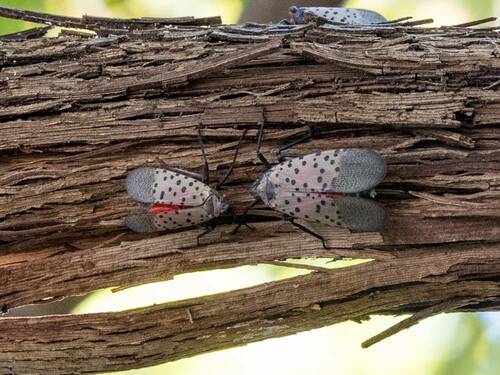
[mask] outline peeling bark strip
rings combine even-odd
[[[199,18],[189,17],[167,18],[152,18],[148,17],[137,19],[121,19],[102,17],[98,17],[85,15],[80,18],[56,15],[32,11],[11,8],[0,5],[0,17],[3,17],[56,26],[87,29],[92,30],[97,27],[112,27],[125,29],[125,30],[137,28],[157,28],[162,25],[189,25],[194,26],[222,24],[220,17],[211,17]]]
[[[382,338],[439,311],[498,311],[500,291],[500,97],[500,39],[497,28],[417,28],[405,19],[378,27],[353,28],[336,25],[271,26],[254,24],[214,26],[218,19],[152,19],[124,20],[63,17],[0,7],[0,15],[55,25],[76,27],[98,33],[66,30],[57,38],[41,38],[44,28],[0,37],[0,306],[15,307],[83,294],[105,287],[119,288],[168,279],[181,273],[263,263],[279,265],[287,258],[340,256],[375,259],[368,264],[333,271],[309,268],[313,274],[222,294],[124,312],[71,317],[1,318],[0,372],[69,374],[136,368],[353,319],[361,320],[372,314],[418,314],[382,334]],[[310,227],[327,237],[333,251],[324,251],[320,242],[280,221],[261,222],[265,216],[256,216],[255,231],[242,230],[231,236],[231,218],[223,219],[217,229],[196,248],[196,229],[150,237],[130,233],[120,221],[136,204],[125,195],[123,180],[129,170],[142,166],[160,166],[160,161],[185,170],[197,170],[203,165],[196,137],[198,126],[203,125],[212,179],[219,179],[230,164],[242,129],[249,129],[224,198],[239,213],[253,200],[248,188],[262,171],[255,154],[256,128],[264,109],[268,124],[263,152],[271,159],[280,146],[312,127],[312,141],[295,146],[291,153],[303,155],[322,149],[358,147],[375,149],[388,161],[388,175],[379,190],[379,201],[386,206],[389,219],[385,232],[356,234],[340,229]],[[258,207],[250,213],[276,218],[276,214]]]

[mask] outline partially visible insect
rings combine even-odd
[[[142,207],[135,213],[126,217],[123,222],[132,230],[141,233],[150,233],[162,231],[179,229],[199,225],[205,225],[206,231],[199,235],[198,239],[214,227],[212,220],[218,217],[227,211],[228,207],[219,195],[218,190],[225,182],[231,173],[237,158],[241,142],[246,132],[244,132],[237,146],[232,164],[222,180],[213,188],[209,186],[208,163],[203,143],[200,128],[198,136],[204,162],[202,175],[175,168],[156,168],[144,167],[133,170],[128,175],[126,181],[126,188],[129,196],[141,203]]]
[[[387,21],[383,16],[376,12],[370,10],[338,7],[308,7],[292,6],[289,10],[289,22],[293,24],[303,24],[308,22],[308,16],[311,15],[326,19],[331,22],[343,23],[355,25],[383,23]]]
[[[256,198],[255,205],[259,200],[269,207],[284,214],[284,218],[294,225],[320,239],[326,249],[326,242],[322,237],[294,221],[298,219],[334,226],[344,227],[354,231],[379,231],[383,228],[385,220],[385,210],[373,200],[360,197],[384,180],[386,172],[386,163],[382,156],[374,151],[366,149],[336,149],[319,152],[286,160],[281,156],[281,152],[306,138],[301,139],[282,148],[279,153],[279,164],[272,166],[260,151],[263,140],[265,119],[263,117],[257,143],[257,154],[267,170],[253,186],[252,190]]]

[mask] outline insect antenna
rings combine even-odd
[[[236,162],[238,157],[241,144],[248,130],[249,129],[245,129],[238,142],[234,156],[231,164],[229,168],[224,176],[221,180],[216,186],[216,190],[218,190],[222,187],[229,177],[233,171]]]
[[[202,153],[202,155],[204,162],[202,169],[202,182],[208,185],[209,183],[209,170],[207,156],[206,156],[204,144],[202,134],[202,130],[201,126],[202,125],[198,126],[198,142],[199,142]]]
[[[263,109],[261,114],[261,118],[259,122],[260,128],[258,133],[257,142],[257,150],[256,148],[257,155],[259,159],[264,165],[266,169],[266,170],[271,168],[271,165],[264,155],[262,154],[261,149],[262,144],[264,137],[263,138],[264,133],[264,129],[266,121],[265,118],[265,109]]]
[[[279,149],[277,154],[277,158],[279,162],[283,162],[285,160],[285,156],[282,155],[283,152],[295,146],[296,145],[306,141],[307,140],[312,137],[312,130],[310,126],[308,126],[308,130],[307,130],[305,135],[298,139],[284,146]]]
[[[168,164],[162,159],[158,156],[157,157],[156,155],[155,160],[162,168],[167,169],[169,168]]]
[[[398,23],[405,21],[407,21],[413,18],[414,17],[408,16],[407,17],[403,17],[398,19],[391,20],[383,22],[378,22],[375,24],[382,25],[388,25]]]

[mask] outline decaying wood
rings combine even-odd
[[[218,349],[231,347],[272,337],[277,337],[346,320],[365,320],[371,314],[391,314],[412,313],[429,305],[439,303],[444,298],[478,301],[469,306],[476,311],[498,307],[500,288],[498,282],[490,281],[467,280],[476,270],[466,267],[471,249],[454,251],[451,256],[439,250],[416,250],[403,261],[398,260],[339,269],[329,273],[317,273],[223,294],[118,313],[96,314],[81,316],[3,319],[0,326],[7,337],[0,353],[0,361],[4,369],[13,368],[19,373],[34,372],[65,373],[102,371],[137,367],[156,364]],[[478,267],[483,266],[484,272],[492,271],[498,273],[498,248],[478,250],[474,260]],[[425,282],[427,276],[447,275],[449,267],[460,281]],[[409,284],[401,286],[403,280]]]
[[[70,18],[0,9],[0,14],[88,30],[65,31],[56,38],[43,38],[40,31],[20,33],[0,40],[0,307],[11,308],[85,294],[104,287],[120,288],[168,279],[182,273],[257,264],[282,264],[285,259],[308,257],[344,257],[374,259],[359,266],[332,270],[310,267],[307,275],[226,293],[117,313],[31,318],[0,318],[0,370],[4,373],[87,373],[140,367],[350,320],[363,320],[373,314],[416,314],[413,318],[383,334],[381,338],[439,311],[497,311],[500,303],[500,94],[499,90],[500,56],[498,29],[490,27],[417,28],[408,25],[405,20],[380,26],[356,28],[333,25],[213,25],[214,20],[115,20],[90,17]],[[151,236],[130,233],[120,221],[136,204],[126,196],[123,181],[129,169],[164,164],[196,171],[203,165],[196,137],[200,125],[204,131],[212,179],[220,179],[230,165],[241,134],[247,129],[231,179],[221,194],[239,214],[253,201],[248,187],[263,172],[254,152],[257,124],[265,110],[267,124],[264,151],[271,159],[279,147],[312,128],[312,139],[293,148],[292,154],[304,154],[323,149],[356,147],[377,149],[388,161],[388,175],[378,190],[378,200],[386,207],[388,222],[382,233],[353,233],[339,229],[310,226],[327,237],[332,250],[324,251],[320,242],[286,223],[260,205],[252,211],[255,231],[243,227],[234,235],[231,216],[221,218],[219,227],[196,246],[197,229]]]

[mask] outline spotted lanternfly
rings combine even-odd
[[[383,227],[385,219],[385,213],[383,208],[373,200],[364,198],[359,195],[370,190],[384,179],[386,172],[386,163],[382,156],[374,151],[366,149],[344,149],[328,150],[286,160],[272,167],[260,151],[263,138],[264,120],[258,137],[257,154],[266,167],[266,171],[252,188],[254,195],[266,205],[271,208],[284,214],[286,219],[307,232],[321,239],[326,248],[323,238],[310,230],[294,222],[295,218],[313,222],[347,228],[354,231],[380,231]],[[294,142],[281,150],[288,148],[299,142]]]
[[[146,167],[135,169],[128,174],[126,181],[126,188],[129,196],[141,203],[142,207],[135,213],[126,217],[123,222],[134,231],[142,233],[151,233],[161,231],[178,229],[207,223],[223,214],[229,208],[222,200],[217,190],[225,181],[231,172],[237,157],[239,149],[238,143],[233,162],[225,176],[215,189],[208,186],[208,164],[201,139],[200,133],[199,138],[204,159],[204,167],[202,176],[186,171],[174,168],[152,168]]]
[[[126,225],[131,229],[138,232],[148,233],[166,230],[170,230],[188,227],[206,222],[219,216],[226,211],[227,205],[223,203],[217,191],[199,180],[190,176],[189,172],[172,169],[148,168],[140,168],[130,172],[126,181],[126,185],[129,196],[142,203],[150,205],[148,209],[142,213],[128,216],[125,220]]]
[[[381,15],[373,11],[363,9],[359,9],[334,7],[308,7],[292,6],[289,10],[289,22],[293,24],[303,24],[308,22],[308,15],[312,15],[326,19],[331,22],[344,23],[354,25],[373,24],[386,22],[386,19]]]

